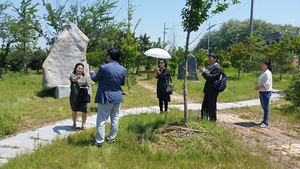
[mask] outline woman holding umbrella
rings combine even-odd
[[[170,94],[166,92],[166,87],[169,82],[171,77],[170,76],[170,72],[167,68],[167,64],[165,60],[161,59],[158,62],[158,64],[159,68],[154,68],[155,74],[156,79],[157,77],[157,97],[159,100],[159,104],[160,112],[163,112],[163,104],[164,106],[164,111],[168,111],[168,102],[170,102]]]

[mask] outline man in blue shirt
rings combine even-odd
[[[113,48],[108,50],[106,61],[107,61],[107,64],[101,66],[96,74],[91,70],[91,79],[95,82],[99,81],[95,101],[95,103],[98,103],[97,117],[96,126],[97,131],[95,141],[95,146],[101,147],[105,139],[105,126],[110,116],[111,122],[110,131],[108,136],[106,137],[106,141],[109,143],[115,142],[114,141],[118,131],[118,125],[120,105],[123,100],[121,85],[122,87],[125,83],[126,69],[118,63],[121,55],[120,49]]]

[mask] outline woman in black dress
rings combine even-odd
[[[170,94],[166,92],[166,87],[169,82],[170,78],[170,73],[168,69],[167,68],[167,64],[165,60],[161,59],[158,63],[159,68],[154,68],[155,74],[156,79],[157,77],[157,97],[159,100],[159,107],[161,112],[163,112],[163,104],[164,106],[164,110],[167,111],[168,109],[168,102],[170,102]]]
[[[84,69],[84,64],[82,63],[77,63],[73,71],[70,76],[70,79],[71,83],[70,88],[71,90],[69,100],[70,98],[70,103],[72,111],[73,128],[76,129],[76,126],[77,112],[80,111],[82,112],[82,124],[81,128],[84,129],[86,128],[85,125],[87,118],[87,103],[82,103],[79,98],[79,91],[81,87],[89,87],[87,77],[85,76]]]

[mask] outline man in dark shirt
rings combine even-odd
[[[221,66],[217,63],[218,57],[218,55],[214,53],[210,53],[209,55],[208,53],[208,61],[210,64],[209,70],[205,70],[205,67],[199,67],[199,71],[201,72],[204,79],[206,79],[206,80],[203,91],[204,92],[204,96],[202,104],[201,113],[201,118],[203,119],[207,119],[210,121],[216,121],[217,119],[216,112],[217,106],[216,104],[219,93],[214,87],[213,84],[220,76],[222,72],[222,70]]]

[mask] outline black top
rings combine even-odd
[[[157,98],[163,100],[168,101],[169,103],[170,99],[170,93],[169,95],[166,91],[167,82],[168,84],[170,80],[170,73],[168,69],[166,68],[164,68],[159,70],[160,74],[159,73],[157,77],[155,78],[159,79],[157,81]]]
[[[221,74],[222,74],[222,70],[221,66],[217,63],[216,65],[211,66],[209,70],[208,71],[204,71],[202,74],[202,75],[206,80],[203,91],[204,93],[209,94],[218,93],[218,92],[213,86],[213,82],[217,80],[217,78],[218,80]]]

